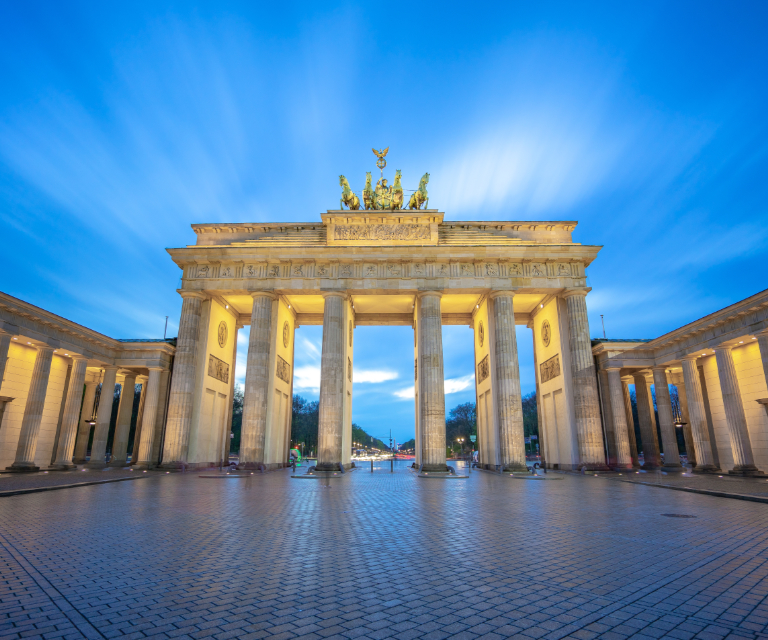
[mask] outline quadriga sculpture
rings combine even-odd
[[[360,206],[360,201],[356,194],[351,190],[348,182],[344,175],[340,175],[340,185],[342,188],[341,202],[342,206],[345,205],[351,210],[359,210]]]
[[[409,205],[408,204],[409,209],[420,209],[423,203],[428,200],[428,193],[426,187],[430,177],[429,173],[425,173],[422,177],[420,181],[418,190],[410,196]]]

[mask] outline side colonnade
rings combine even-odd
[[[6,472],[26,472],[75,469],[78,465],[99,468],[137,463],[142,441],[146,449],[144,467],[156,466],[159,460],[169,378],[175,349],[172,340],[114,340],[0,292],[0,469]],[[116,420],[112,420],[116,395],[119,399]],[[128,450],[132,428],[135,434],[132,449]],[[141,393],[138,407],[134,407],[135,393]]]
[[[685,446],[688,465],[699,472],[761,477],[768,469],[768,292],[762,292],[654,340],[593,340],[593,354],[599,370],[602,406],[605,419],[609,460],[612,465],[628,468],[640,468],[639,454],[642,458],[642,469],[682,470],[679,443]],[[670,386],[676,391],[674,403],[670,395]],[[633,403],[636,411],[637,431],[633,417]],[[634,386],[634,404],[630,394],[630,386]]]

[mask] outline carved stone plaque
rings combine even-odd
[[[481,320],[479,324],[478,335],[479,343],[480,347],[482,347],[484,343],[484,335],[485,331],[484,326],[482,321]]]
[[[540,365],[540,370],[541,382],[544,383],[549,381],[559,376],[561,372],[559,357],[559,353]]]
[[[378,224],[376,225],[360,225],[338,226],[334,227],[334,239],[339,240],[427,240],[431,238],[430,228],[424,225],[412,224]]]
[[[353,325],[351,320],[349,321],[348,330],[348,337],[349,347],[352,347],[353,339]]]
[[[489,375],[489,357],[487,354],[480,362],[478,365],[478,371],[477,378],[479,383],[483,382]]]
[[[286,320],[283,327],[283,330],[282,335],[284,347],[288,347],[290,335],[290,329],[289,324]]]
[[[549,323],[546,319],[542,324],[541,331],[541,338],[544,346],[547,347],[549,346],[551,339],[551,328]]]
[[[276,374],[279,379],[289,384],[291,380],[291,369],[289,364],[282,357],[278,355],[277,357]]]
[[[208,375],[226,384],[229,380],[229,364],[221,360],[211,354],[209,355],[208,370]]]
[[[226,345],[228,336],[228,330],[227,325],[225,321],[221,321],[218,328],[218,345],[222,348]]]
[[[352,373],[353,371],[352,362],[350,358],[348,358],[348,378],[349,382],[352,382]]]

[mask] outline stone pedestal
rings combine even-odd
[[[644,460],[643,469],[658,469],[661,465],[661,461],[655,422],[647,379],[643,373],[632,374],[635,382],[636,399],[643,456]]]
[[[691,430],[696,457],[696,471],[714,471],[716,468],[713,457],[710,442],[706,414],[696,356],[682,357],[682,366],[688,404],[688,409],[691,426]]]
[[[444,379],[442,337],[441,292],[426,292],[420,294],[419,317],[419,348],[420,405],[422,432],[422,460],[421,471],[432,473],[447,473],[446,454]]]
[[[267,412],[269,396],[270,361],[272,306],[276,296],[267,292],[252,293],[253,300],[247,361],[240,450],[238,469],[251,469],[263,467],[264,462],[264,453],[267,423]]]
[[[93,381],[85,382],[85,391],[77,436],[73,454],[73,464],[85,464],[87,461],[86,457],[91,427],[90,421],[93,416],[94,405],[99,382]]]
[[[122,386],[116,426],[114,434],[112,449],[112,453],[109,466],[121,467],[127,465],[127,450],[134,400],[135,398],[136,374],[131,373],[126,375]]]
[[[183,301],[179,327],[169,403],[162,467],[174,469],[179,468],[186,462],[188,449],[193,408],[199,334],[202,302],[208,297],[204,294],[193,292],[180,292]]]
[[[36,471],[40,470],[34,461],[37,443],[47,391],[54,348],[46,346],[38,348],[33,369],[29,392],[27,398],[14,463],[6,470],[15,472]]]
[[[624,397],[621,378],[620,369],[612,368],[607,369],[608,385],[608,393],[610,397],[610,402],[614,425],[614,432],[616,452],[616,459],[615,468],[620,470],[631,469],[633,465],[628,435],[628,426],[626,420],[626,410],[624,404]]]
[[[52,468],[63,470],[77,467],[73,462],[73,453],[78,430],[78,425],[83,394],[83,389],[87,366],[87,358],[74,357],[70,381],[66,398],[57,453]]]
[[[607,469],[603,441],[596,376],[591,346],[585,297],[587,292],[583,290],[567,291],[564,296],[566,300],[569,329],[570,361],[573,389],[575,418],[579,460],[577,465],[591,469],[602,470]]]
[[[320,391],[317,471],[337,471],[342,463],[343,409],[343,379],[345,371],[343,358],[345,333],[343,324],[345,293],[326,293],[324,297],[323,335],[321,365],[321,382]]]
[[[90,468],[102,468],[106,466],[105,457],[115,391],[117,371],[117,366],[105,367],[92,445],[90,459],[86,466]]]
[[[162,368],[150,367],[148,380],[141,393],[145,397],[144,404],[144,418],[137,451],[135,468],[140,469],[148,469],[154,466],[152,455],[154,444],[154,440],[157,436],[156,429],[156,419],[158,411],[160,380]]]
[[[498,415],[500,450],[500,460],[503,472],[527,472],[525,453],[525,441],[522,410],[521,392],[513,304],[514,291],[491,293],[494,327],[493,334],[495,359],[494,376],[494,390]]]
[[[719,347],[715,349],[718,372],[735,467],[728,473],[735,475],[761,475],[755,464],[746,419],[733,359],[731,347]]]
[[[664,449],[664,456],[663,467],[670,469],[683,469],[680,460],[670,398],[667,376],[665,367],[652,367],[656,397],[656,402],[659,419],[659,423]]]

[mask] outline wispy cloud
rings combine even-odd
[[[399,376],[398,372],[383,370],[364,370],[354,369],[353,374],[353,381],[356,383],[379,383],[397,379]]]
[[[294,390],[307,390],[315,393],[319,393],[321,376],[321,370],[319,366],[310,365],[297,367],[294,372]]]
[[[444,380],[444,392],[446,395],[460,392],[469,388],[474,383],[474,374],[469,374],[469,375],[457,378],[449,379]],[[415,399],[415,386],[411,386],[400,390],[394,391],[393,394],[396,398],[403,400]]]

